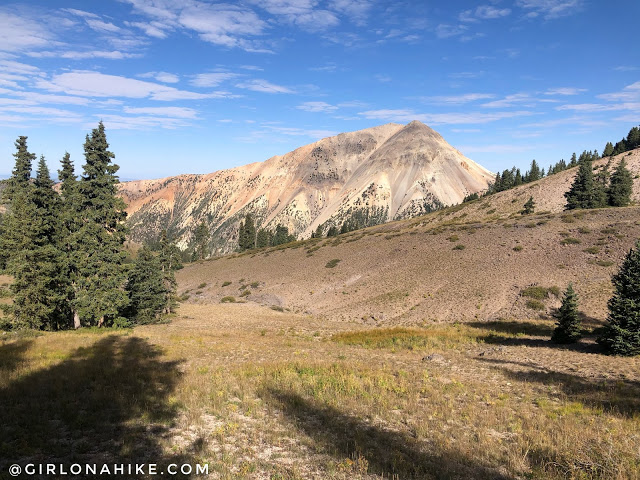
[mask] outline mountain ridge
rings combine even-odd
[[[425,213],[441,205],[459,203],[466,195],[484,190],[494,175],[450,146],[439,133],[417,120],[406,125],[391,123],[325,138],[301,147],[283,155],[275,155],[264,161],[205,174],[187,174],[159,179],[122,182],[120,191],[128,205],[129,222],[133,241],[150,241],[166,228],[182,248],[187,248],[191,240],[191,233],[198,223],[206,221],[212,233],[211,249],[217,253],[224,253],[233,249],[237,240],[237,226],[246,213],[253,213],[258,226],[273,230],[277,224],[285,225],[294,235],[306,238],[319,226],[340,225],[357,212],[369,214],[374,211],[377,219],[391,220]]]

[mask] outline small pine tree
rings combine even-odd
[[[273,234],[269,231],[263,228],[258,230],[256,237],[256,244],[257,248],[262,248],[267,247],[271,245],[272,241]]]
[[[634,356],[640,354],[640,239],[626,256],[619,270],[612,278],[614,289],[614,294],[608,303],[609,314],[602,334],[597,341],[604,349],[606,353],[615,355]]]
[[[605,200],[604,189],[599,185],[595,181],[592,169],[592,164],[590,160],[584,160],[579,164],[579,168],[573,183],[568,191],[564,195],[567,201],[565,208],[566,210],[577,209],[584,209],[597,208],[605,206]]]
[[[129,273],[126,288],[130,302],[129,306],[131,319],[136,323],[149,323],[158,319],[166,308],[167,296],[167,291],[160,261],[148,247],[144,246],[139,252]]]
[[[607,142],[602,155],[604,157],[609,157],[613,154],[614,150],[613,144],[611,142]]]
[[[173,240],[169,240],[166,230],[163,230],[160,241],[160,245],[158,257],[162,273],[164,285],[164,305],[163,310],[165,314],[173,313],[177,304],[176,291],[177,293],[177,282],[175,278],[175,271],[183,268],[181,259],[182,253]]]
[[[610,206],[618,207],[630,205],[633,184],[633,180],[630,172],[626,167],[626,163],[624,159],[622,159],[611,176],[610,184],[607,190],[607,201]]]
[[[195,228],[194,234],[194,260],[203,259],[207,257],[208,251],[208,243],[210,236],[209,228],[204,220]]]
[[[315,232],[314,237],[317,238],[323,238],[323,225],[321,224],[319,224],[316,229]]]
[[[327,233],[327,238],[332,237],[336,237],[338,234],[339,233],[337,228],[335,225],[331,225],[328,230]]]
[[[530,196],[529,200],[524,204],[524,208],[521,213],[522,215],[526,215],[534,213],[535,209],[535,203],[532,196]]]
[[[557,321],[557,325],[552,334],[551,340],[556,343],[560,343],[564,344],[577,342],[581,336],[581,324],[577,308],[578,301],[577,296],[571,283],[564,294],[562,304],[554,316]]]

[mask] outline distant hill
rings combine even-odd
[[[606,315],[606,303],[612,292],[610,279],[625,255],[640,236],[640,148],[617,156],[613,161],[614,165],[623,157],[634,177],[634,206],[564,212],[564,195],[578,170],[573,168],[525,185],[420,217],[393,222],[326,239],[313,240],[190,264],[177,274],[181,292],[197,303],[218,303],[224,296],[326,317],[375,324],[410,324],[457,320],[464,321],[547,316],[561,303],[557,294],[572,281],[579,296],[579,309],[589,318],[603,320]],[[522,293],[529,286],[552,288],[539,299],[528,297]],[[537,208],[533,215],[521,215],[520,211],[531,195]],[[594,162],[595,168],[601,168],[609,159]]]
[[[156,238],[164,227],[179,239],[179,245],[184,248],[189,244],[195,226],[205,220],[212,233],[212,248],[219,253],[231,251],[237,244],[238,225],[246,213],[253,213],[257,226],[274,230],[279,223],[287,227],[297,237],[308,238],[318,225],[339,227],[352,216],[369,219],[376,223],[409,217],[426,213],[439,206],[459,203],[466,195],[485,190],[494,175],[449,145],[438,132],[415,120],[407,125],[389,124],[327,138],[266,161],[204,175],[182,175],[163,179],[125,182],[121,185],[121,193],[127,203],[132,240],[140,242]]]

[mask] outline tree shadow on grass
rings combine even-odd
[[[478,361],[490,363],[503,372],[507,378],[517,381],[530,383],[534,382],[546,386],[556,386],[567,396],[569,401],[579,402],[591,408],[602,409],[604,412],[625,417],[632,418],[640,412],[640,382],[632,381],[596,379],[591,379],[567,373],[550,370],[538,365],[497,359],[482,358]],[[526,371],[510,369],[508,365],[517,365],[523,367],[531,367]]]
[[[16,370],[23,360],[26,353],[33,343],[33,340],[20,340],[2,344],[0,346],[0,376],[6,376]]]
[[[521,334],[547,338],[513,337],[504,336],[490,333],[482,338],[485,344],[489,344],[507,346],[541,347],[575,351],[586,353],[596,353],[601,352],[601,347],[592,341],[581,341],[571,344],[559,344],[552,342],[550,338],[554,328],[553,326],[531,322],[497,321],[490,322],[472,322],[466,324],[471,327],[488,330],[499,333],[514,334]],[[595,336],[585,334],[584,339],[593,339]]]
[[[0,473],[5,474],[10,464],[53,463],[69,466],[76,463],[101,465],[117,463],[131,464],[156,463],[159,473],[169,464],[192,463],[194,451],[189,446],[184,454],[164,455],[161,442],[176,418],[178,408],[169,400],[179,378],[178,363],[162,360],[160,349],[139,338],[111,335],[96,342],[90,346],[79,348],[70,354],[68,359],[53,366],[18,378],[0,391]],[[146,478],[135,474],[126,478]],[[26,346],[15,345],[18,352]]]
[[[355,459],[357,465],[353,468],[358,470],[357,463],[370,474],[379,475],[384,478],[455,479],[480,479],[507,480],[512,478],[474,460],[455,450],[419,441],[409,435],[396,431],[375,426],[355,416],[343,412],[329,405],[319,405],[293,392],[271,389],[264,391],[265,400],[283,412],[285,416],[294,422],[297,427],[312,439],[320,452],[331,455],[340,461],[350,458]]]

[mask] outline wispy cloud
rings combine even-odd
[[[141,78],[153,78],[158,81],[164,83],[176,83],[180,80],[178,75],[172,73],[164,72],[149,72],[137,75]]]
[[[141,58],[143,55],[139,53],[129,53],[116,50],[114,51],[91,50],[85,51],[73,51],[69,50],[65,51],[40,51],[28,52],[27,55],[34,58],[60,58],[78,60],[90,59],[94,58],[99,59],[103,59],[118,60],[130,58]]]
[[[55,92],[63,92],[78,96],[101,97],[149,98],[153,100],[160,100],[164,101],[229,97],[228,93],[224,92],[198,93],[180,90],[175,88],[150,82],[120,76],[108,75],[97,72],[78,71],[56,75],[50,80],[41,79],[35,83],[38,88]]]
[[[583,0],[517,0],[516,5],[528,11],[526,16],[530,18],[535,18],[541,16],[548,20],[571,15],[580,10],[583,4]]]
[[[485,100],[495,98],[496,94],[480,93],[468,93],[466,94],[447,96],[440,96],[420,97],[421,100],[427,103],[446,105],[459,105],[481,100]]]
[[[197,87],[215,87],[228,80],[239,77],[240,75],[235,73],[225,72],[214,72],[210,73],[203,73],[195,75],[190,81],[190,84]]]
[[[460,13],[458,19],[462,22],[477,22],[481,20],[485,20],[496,19],[508,16],[512,11],[508,8],[501,9],[488,5],[482,5],[474,9],[466,10]]]
[[[193,119],[197,118],[197,111],[191,108],[181,107],[124,107],[124,112],[131,114],[138,114],[169,117],[176,118]]]
[[[586,92],[588,90],[583,88],[567,87],[562,88],[556,88],[548,89],[545,93],[545,95],[549,95],[556,96],[554,95],[565,96],[571,96]]]
[[[329,104],[325,102],[317,101],[312,101],[310,102],[305,102],[301,104],[296,107],[297,109],[309,112],[316,112],[329,113],[333,112],[339,108],[334,105]]]
[[[365,118],[406,123],[415,120],[419,120],[427,124],[433,125],[446,124],[482,124],[522,116],[531,115],[534,113],[527,111],[520,111],[481,113],[477,112],[469,113],[417,113],[409,109],[382,109],[380,110],[372,110],[358,113]]]
[[[611,93],[606,94],[598,95],[598,98],[609,101],[634,101],[640,99],[640,81],[639,81],[625,87],[622,91]]]
[[[462,35],[466,33],[469,28],[465,25],[457,25],[443,24],[439,24],[436,28],[436,36],[441,39],[444,39]]]
[[[279,93],[290,94],[295,93],[292,89],[282,86],[271,83],[266,80],[260,79],[249,80],[236,84],[236,87],[253,91],[267,93]]]
[[[5,8],[0,8],[0,50],[11,52],[22,52],[45,47],[51,47],[52,44],[59,44],[57,38],[51,30],[46,26],[32,19],[27,15],[21,15],[14,13],[14,9]]]

